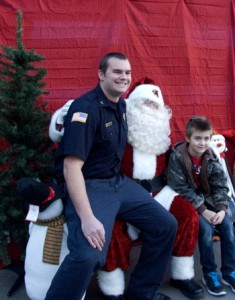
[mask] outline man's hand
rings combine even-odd
[[[101,222],[93,216],[93,217],[86,218],[85,220],[82,220],[82,230],[84,235],[88,241],[90,245],[94,248],[97,248],[101,252],[105,242],[105,231],[103,226]]]
[[[225,211],[222,210],[216,213],[216,214],[212,219],[212,224],[215,225],[221,224],[225,216]]]

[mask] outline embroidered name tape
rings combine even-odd
[[[77,112],[73,114],[71,122],[79,122],[86,123],[86,119],[87,121],[88,114],[81,112]]]

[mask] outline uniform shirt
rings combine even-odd
[[[74,101],[71,105],[65,120],[65,129],[64,136],[60,144],[56,158],[55,165],[56,177],[59,182],[63,180],[63,161],[66,156],[73,156],[81,158],[85,162],[82,169],[84,178],[108,178],[112,177],[120,171],[121,160],[125,149],[127,137],[126,104],[124,100],[120,98],[118,103],[114,103],[107,99],[99,85],[97,87]]]

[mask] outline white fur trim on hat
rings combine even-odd
[[[165,209],[169,211],[170,208],[175,196],[179,194],[175,192],[175,191],[168,186],[166,185],[154,198],[157,202],[161,204]]]
[[[129,95],[128,100],[143,99],[149,100],[152,101],[161,106],[164,106],[164,103],[162,94],[160,88],[157,86],[149,84],[143,84],[138,86],[137,86],[131,94]]]
[[[183,256],[179,257],[173,256],[171,258],[171,277],[174,279],[179,280],[183,280],[192,279],[194,276],[194,260],[193,256]]]
[[[108,296],[112,295],[113,296],[123,295],[124,294],[125,284],[124,272],[119,268],[118,268],[113,271],[109,272],[105,271],[98,271],[98,283],[99,287],[103,293],[104,295]]]
[[[145,180],[151,179],[155,176],[157,163],[157,158],[155,154],[153,154],[145,153],[133,147],[133,177],[134,179]]]

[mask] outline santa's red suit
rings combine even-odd
[[[198,216],[196,211],[191,204],[168,187],[163,184],[164,173],[166,166],[167,155],[170,145],[170,126],[169,121],[171,117],[171,110],[164,105],[163,98],[159,87],[142,81],[140,85],[136,84],[130,94],[127,100],[128,142],[122,163],[122,173],[132,178],[138,182],[152,193],[155,199],[174,215],[178,222],[178,228],[171,260],[171,278],[177,280],[184,282],[194,278],[194,265],[193,254],[196,246],[198,233]],[[138,238],[137,230],[130,225],[120,220],[116,220],[114,226],[113,233],[104,268],[98,272],[98,281],[101,291],[106,295],[107,299],[122,299],[125,287],[124,271],[129,267],[129,259],[131,248],[135,243],[134,239]],[[56,129],[56,124],[63,125],[63,119],[71,103],[66,103],[62,108],[53,115],[50,126],[49,133],[52,140],[58,141],[64,133]],[[202,294],[202,288],[197,295]],[[194,296],[190,294],[187,296]]]

